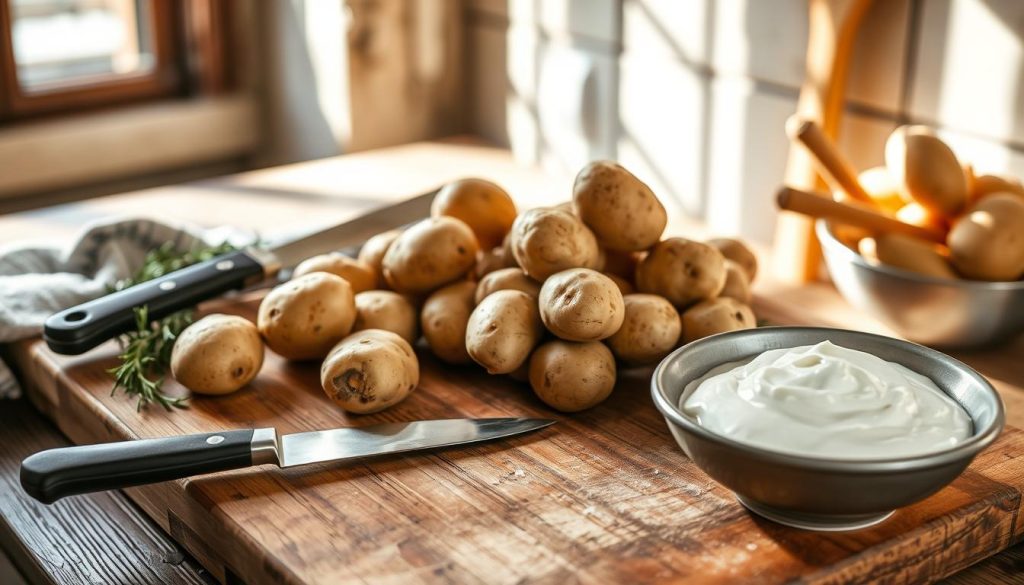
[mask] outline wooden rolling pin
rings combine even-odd
[[[825,196],[783,186],[777,193],[777,203],[779,208],[818,218],[832,220],[848,225],[862,228],[875,233],[894,233],[943,244],[947,241],[942,231],[904,223],[863,207],[835,201]]]
[[[795,115],[787,120],[786,131],[790,139],[801,144],[810,151],[822,172],[830,179],[833,186],[837,187],[854,199],[874,206],[874,202],[859,183],[853,166],[837,147],[814,121]]]

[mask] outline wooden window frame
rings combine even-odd
[[[26,93],[18,82],[11,30],[12,18],[10,0],[0,0],[0,122],[71,112],[157,99],[165,99],[200,94],[207,95],[224,93],[233,87],[228,62],[230,45],[228,31],[230,8],[230,0],[154,0],[149,11],[149,28],[153,33],[154,66],[151,71],[137,74],[98,76],[94,82],[59,84]]]

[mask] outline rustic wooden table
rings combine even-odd
[[[464,139],[398,147],[287,166],[185,185],[153,189],[0,217],[0,245],[20,239],[67,239],[86,222],[112,215],[141,215],[208,226],[233,225],[254,229],[268,236],[304,230],[351,216],[355,210],[366,209],[421,192],[466,174],[488,177],[506,186],[523,208],[568,198],[571,177],[548,174],[514,164],[508,152]],[[0,543],[26,578],[32,581],[78,582],[202,582],[209,577],[165,535],[160,532],[119,493],[101,494],[77,500],[78,504],[44,507],[23,496],[17,486],[17,464],[28,452],[62,443],[55,430],[22,403],[0,408],[0,440],[7,446],[0,455],[0,478],[8,488],[0,499]],[[761,304],[801,306],[815,322],[887,333],[884,327],[853,311],[829,284],[819,283],[794,288],[762,277],[755,287]],[[1024,350],[1023,338],[1000,349],[958,355],[992,380],[1004,398],[1010,425],[1024,427],[1024,369],[1018,364]],[[954,583],[1024,581],[1024,545],[1019,545],[949,578]],[[673,233],[704,234],[704,227],[685,219],[669,201]],[[61,526],[59,536],[53,536],[52,526]]]

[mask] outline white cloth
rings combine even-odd
[[[254,237],[228,228],[205,230],[193,226],[169,224],[147,219],[121,219],[103,221],[87,226],[69,246],[63,247],[50,243],[15,243],[0,246],[0,344],[40,335],[46,318],[53,313],[103,295],[118,280],[131,276],[142,264],[147,252],[167,242],[173,242],[176,249],[184,251],[202,245],[216,245],[228,240],[239,246],[250,243]],[[20,388],[8,365],[0,361],[0,399],[20,396]]]

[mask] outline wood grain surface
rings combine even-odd
[[[269,352],[264,370],[250,388],[228,397],[196,397],[188,411],[168,413],[156,408],[136,414],[133,400],[111,395],[108,374],[116,349],[111,344],[85,357],[59,358],[37,343],[23,346],[22,364],[37,389],[31,396],[76,443],[275,425],[280,433],[381,422],[469,416],[546,416],[560,420],[554,427],[510,440],[416,455],[385,457],[347,465],[317,465],[286,470],[264,467],[130,489],[126,493],[222,581],[239,578],[249,583],[428,582],[490,583],[539,582],[759,582],[854,583],[934,581],[1004,549],[1024,536],[1018,517],[1024,483],[1024,433],[1011,428],[954,483],[931,498],[900,511],[877,528],[844,534],[812,533],[786,528],[748,514],[726,489],[709,479],[681,454],[648,396],[649,370],[622,371],[613,397],[597,408],[568,417],[548,410],[523,384],[471,368],[443,367],[422,351],[423,382],[409,399],[383,414],[350,416],[333,407],[319,388],[317,364],[290,364]],[[257,299],[249,298],[206,308],[253,317]],[[760,304],[759,315],[776,323],[793,322],[794,317]]]

